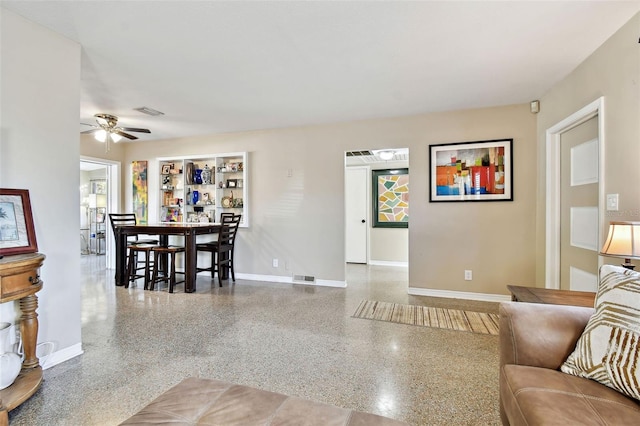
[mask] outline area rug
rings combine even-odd
[[[450,309],[401,304],[377,301],[363,300],[354,313],[353,318],[367,319],[392,322],[396,323],[454,330],[493,335],[499,335],[498,314],[484,313]]]

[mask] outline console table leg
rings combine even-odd
[[[20,330],[22,338],[25,358],[23,364],[23,368],[31,368],[39,366],[39,360],[36,355],[36,351],[38,328],[38,322],[36,310],[38,306],[37,296],[33,294],[20,299],[20,307],[22,314],[20,324]]]
[[[3,407],[2,402],[0,399],[0,426],[8,426],[8,412],[4,406]]]

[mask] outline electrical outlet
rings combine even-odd
[[[278,268],[279,263],[278,259],[274,258],[272,261],[272,265],[274,268]]]
[[[472,270],[465,270],[464,273],[464,279],[470,281],[472,280]]]

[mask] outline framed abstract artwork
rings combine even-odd
[[[147,170],[148,161],[133,161],[131,165],[132,177],[132,203],[133,209],[139,224],[148,224],[148,193]]]
[[[407,168],[401,169],[372,170],[373,210],[373,227],[402,228],[408,228],[409,218],[409,175]]]
[[[38,249],[28,190],[18,189],[8,189],[0,188],[0,256],[30,253],[37,252]]]
[[[95,179],[97,180],[92,180],[90,181],[91,187],[91,193],[94,194],[107,194],[107,183],[106,179]]]
[[[492,140],[433,145],[429,145],[430,183],[429,202],[486,201],[513,201],[513,178],[512,151],[513,139]]]

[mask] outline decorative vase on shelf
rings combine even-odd
[[[195,190],[192,193],[192,201],[193,205],[196,205],[198,203],[199,199],[199,191]]]
[[[186,184],[189,185],[193,184],[194,170],[194,164],[192,163],[186,163],[185,170],[186,170],[185,174]]]
[[[203,183],[202,176],[202,169],[196,169],[194,172],[194,184],[201,184]]]
[[[10,333],[13,329],[10,323],[0,323],[0,390],[9,387],[15,380],[21,371],[22,363],[21,356],[12,351],[12,346],[9,341]]]
[[[205,166],[202,170],[201,175],[202,183],[205,184],[212,184],[212,179],[211,181],[212,175],[211,170],[207,164],[205,164]]]

